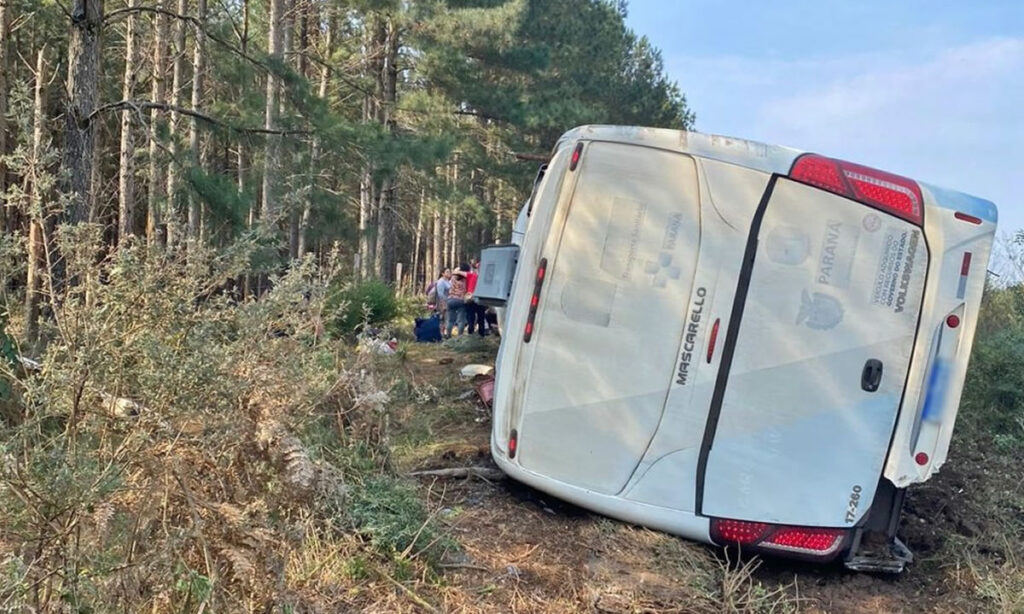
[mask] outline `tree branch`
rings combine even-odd
[[[57,5],[65,15],[68,19],[74,20],[73,16],[69,9],[66,7],[64,3],[59,0],[54,0]]]
[[[525,153],[514,153],[515,158],[519,160],[530,161],[535,161],[545,163],[549,162],[551,157],[550,155],[541,154]]]
[[[268,66],[262,61],[250,55],[219,36],[210,32],[198,18],[188,15],[183,15],[174,11],[160,7],[142,6],[138,6],[114,10],[104,16],[104,23],[133,14],[146,13],[161,14],[190,23],[196,28],[202,31],[210,39],[243,58],[253,64],[269,70]]]
[[[87,119],[90,121],[103,112],[130,109],[141,115],[143,111],[152,109],[176,112],[186,116],[195,118],[213,125],[221,127],[234,132],[249,134],[259,134],[289,136],[304,135],[310,135],[310,130],[281,130],[236,126],[196,110],[165,103],[160,103],[149,101],[140,101],[122,100],[103,105],[94,110]]]
[[[493,116],[488,114],[475,111],[455,110],[452,114],[458,115],[471,116],[503,123],[507,123],[509,121],[501,117]]]

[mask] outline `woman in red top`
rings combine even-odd
[[[446,336],[451,337],[453,327],[457,324],[460,337],[464,333],[467,324],[466,307],[465,300],[468,294],[467,273],[468,265],[463,265],[452,273],[451,286],[448,296],[448,323]]]

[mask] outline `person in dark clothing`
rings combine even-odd
[[[478,302],[474,297],[476,286],[478,279],[479,261],[474,259],[467,273],[467,298],[465,306],[468,323],[468,330],[470,334],[477,332],[482,337],[487,335],[487,328],[486,307]]]

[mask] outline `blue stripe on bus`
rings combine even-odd
[[[922,419],[928,421],[940,421],[943,402],[945,395],[945,386],[949,367],[947,361],[937,360],[934,364],[929,379],[926,395],[922,412]]]

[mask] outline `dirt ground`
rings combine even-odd
[[[442,579],[433,596],[443,611],[488,612],[789,612],[838,613],[873,612],[1024,612],[1022,569],[1017,554],[1024,510],[1020,471],[1016,462],[995,462],[981,449],[955,449],[948,464],[935,479],[909,492],[900,535],[918,558],[903,574],[891,576],[847,572],[841,565],[818,566],[777,559],[731,560],[718,549],[597,516],[507,479],[419,479],[426,505],[461,547],[444,559]],[[488,445],[490,416],[471,392],[473,386],[458,379],[458,369],[469,363],[493,364],[494,341],[482,352],[460,353],[436,346],[410,345],[403,361],[412,389],[433,391],[436,402],[411,402],[398,410],[392,451],[400,472],[440,468],[491,465]],[[1000,526],[1007,516],[987,513],[994,496],[1016,514],[1017,527]]]

